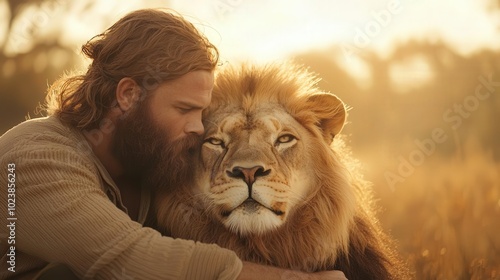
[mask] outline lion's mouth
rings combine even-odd
[[[264,208],[274,213],[275,215],[280,216],[284,215],[284,212],[280,210],[276,210],[266,206],[251,198],[248,198],[236,207],[230,210],[228,210],[222,211],[221,216],[226,217],[230,216],[232,212],[238,209],[240,209],[250,214],[257,212],[260,208]]]

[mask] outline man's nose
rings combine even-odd
[[[186,134],[189,134],[194,133],[198,135],[202,135],[204,132],[204,128],[203,124],[201,120],[197,121],[192,121],[186,124],[185,131]]]

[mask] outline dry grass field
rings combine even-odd
[[[384,226],[398,242],[403,256],[407,258],[414,269],[418,279],[500,279],[500,162],[495,162],[490,152],[471,144],[464,148],[463,154],[452,159],[437,156],[428,158],[425,164],[415,168],[414,173],[393,188],[389,188],[384,173],[391,168],[387,163],[367,159],[365,167],[368,172],[367,178],[373,182],[381,211],[379,215]]]

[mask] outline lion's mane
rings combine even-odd
[[[156,210],[158,214],[158,226],[165,234],[179,238],[191,239],[208,243],[215,243],[236,252],[241,259],[254,262],[305,271],[315,271],[336,269],[344,272],[348,279],[406,279],[410,277],[405,264],[399,259],[392,241],[382,230],[381,226],[376,218],[370,184],[364,180],[357,168],[357,162],[353,160],[340,135],[325,135],[321,128],[321,112],[311,106],[306,100],[312,95],[322,93],[316,85],[317,81],[314,75],[298,66],[289,64],[274,64],[261,67],[245,65],[240,68],[230,67],[219,73],[213,93],[212,104],[206,112],[205,117],[217,114],[222,107],[234,106],[235,110],[239,110],[249,113],[263,103],[277,102],[310,133],[300,137],[310,137],[313,144],[307,147],[307,157],[314,157],[314,182],[318,183],[313,187],[303,203],[291,212],[284,225],[273,231],[260,234],[242,236],[230,231],[217,220],[210,216],[210,212],[200,206],[200,196],[192,193],[189,186],[184,186],[159,193],[156,197]]]

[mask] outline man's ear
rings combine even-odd
[[[344,103],[336,96],[332,94],[326,93],[319,94],[315,94],[310,96],[307,101],[311,109],[315,114],[318,120],[317,125],[321,128],[324,137],[327,142],[330,143],[332,142],[334,137],[340,133],[343,127],[346,120],[346,109]]]
[[[134,106],[139,99],[141,94],[141,89],[133,79],[127,77],[121,79],[118,84],[116,90],[116,99],[119,106],[122,112],[126,112]]]

